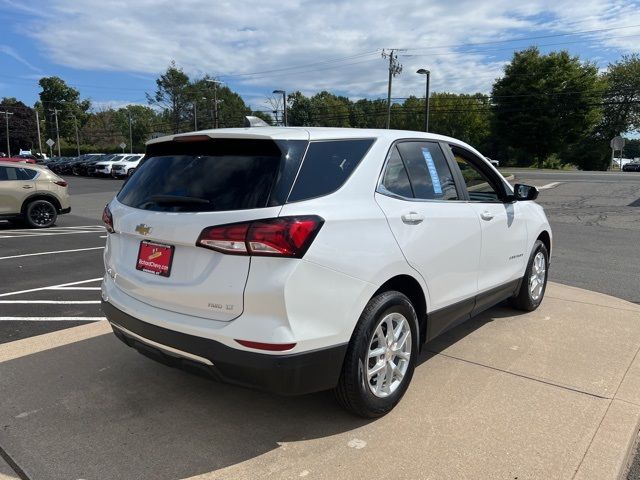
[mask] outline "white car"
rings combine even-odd
[[[117,335],[124,343],[172,366],[198,366],[224,381],[283,394],[302,394],[334,388],[338,400],[346,409],[365,417],[377,417],[393,409],[410,384],[420,346],[455,325],[507,298],[518,309],[535,310],[544,297],[551,244],[551,230],[543,209],[533,201],[537,195],[535,187],[517,184],[514,190],[488,161],[472,147],[452,138],[416,132],[385,130],[261,127],[215,130],[158,138],[148,143],[145,161],[104,210],[103,219],[109,232],[104,257],[106,272],[102,286],[103,310]]]
[[[111,171],[112,165],[116,163],[121,162],[133,154],[112,154],[107,156],[103,159],[87,168],[87,173],[91,176],[111,176]]]
[[[133,174],[140,162],[144,156],[144,154],[132,154],[117,163],[113,164],[111,170],[111,175],[115,178],[127,177]]]

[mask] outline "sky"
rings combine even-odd
[[[463,93],[490,92],[491,86],[515,52],[535,44],[544,52],[564,49],[603,68],[623,55],[640,51],[640,0],[533,0],[522,2],[511,0],[357,0],[347,1],[265,0],[257,1],[207,0],[0,0],[0,97],[13,96],[31,106],[37,100],[40,89],[37,83],[40,77],[58,75],[99,108],[123,106],[130,103],[146,104],[145,94],[155,91],[155,80],[173,60],[194,80],[207,74],[222,80],[255,109],[270,109],[266,102],[274,89],[299,90],[308,95],[324,90],[353,98],[386,98],[388,64],[381,56],[383,49],[396,49],[403,70],[394,80],[392,97],[424,96],[425,78],[415,72],[422,67],[431,71],[431,91]]]

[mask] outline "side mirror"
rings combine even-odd
[[[514,189],[514,199],[517,201],[526,201],[535,200],[538,196],[539,192],[537,188],[533,186],[522,184],[515,184]]]

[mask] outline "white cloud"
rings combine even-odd
[[[0,52],[8,56],[12,57],[12,58],[26,66],[33,71],[40,72],[41,70],[37,67],[33,65],[25,59],[13,48],[7,45],[0,45]]]
[[[48,14],[47,22],[36,19],[31,31],[54,62],[78,69],[125,71],[143,75],[160,73],[173,58],[191,75],[220,75],[230,83],[257,96],[261,90],[268,94],[274,87],[311,93],[325,89],[355,97],[385,96],[386,88],[386,65],[377,49],[394,47],[411,49],[400,60],[404,67],[404,73],[394,80],[394,98],[422,93],[424,78],[414,73],[420,67],[431,69],[433,90],[461,92],[487,91],[495,77],[501,74],[505,56],[513,43],[458,46],[513,38],[575,32],[640,24],[640,9],[634,0],[582,0],[579,8],[570,0],[532,0],[520,5],[510,0],[456,0],[434,2],[425,0],[365,1],[263,0],[259,2],[234,2],[202,0],[147,0],[108,2],[101,0],[52,0],[46,3]],[[611,49],[617,55],[634,50],[640,38],[640,27],[588,34],[589,43],[598,47],[599,55]],[[562,43],[579,40],[586,37],[566,36],[537,41]],[[226,75],[268,71],[261,75],[240,76]],[[283,70],[296,65],[309,65],[302,68]],[[35,4],[26,2],[25,8],[35,8]],[[517,43],[522,49],[531,42]]]

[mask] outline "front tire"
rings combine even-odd
[[[25,212],[25,220],[28,226],[32,228],[46,228],[52,226],[55,222],[57,218],[57,211],[54,205],[50,202],[46,200],[35,200],[27,205]]]
[[[367,418],[376,418],[384,415],[393,409],[402,398],[411,381],[416,364],[419,348],[418,322],[415,311],[409,299],[402,293],[395,291],[387,291],[377,295],[369,301],[360,318],[352,336],[345,358],[339,382],[334,392],[341,406],[352,413]]]
[[[510,299],[511,306],[517,309],[525,311],[532,311],[538,308],[542,301],[545,293],[548,275],[548,264],[549,256],[548,251],[543,241],[537,240],[535,244],[521,283],[520,289],[516,295]]]

